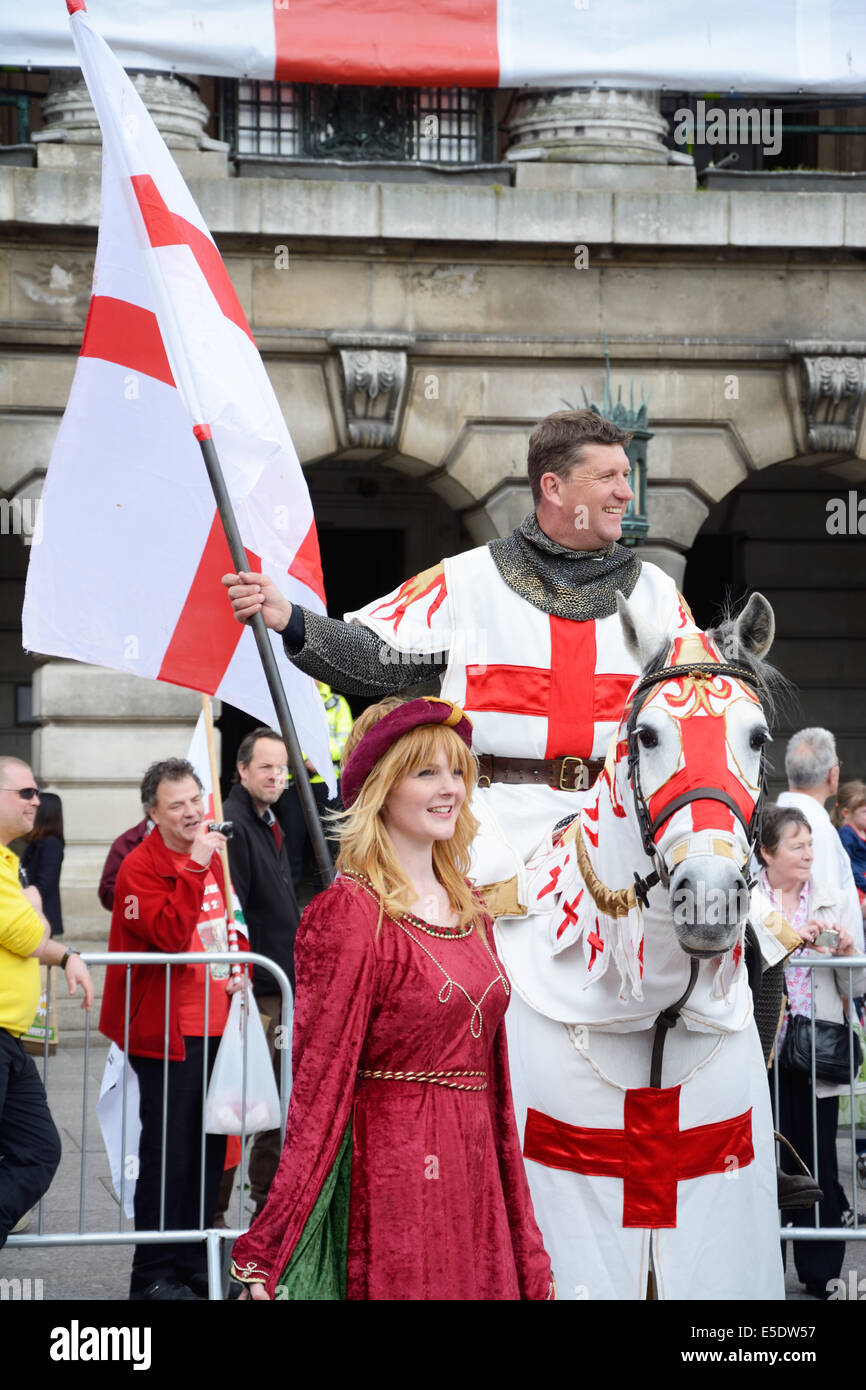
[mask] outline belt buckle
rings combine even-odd
[[[558,786],[559,790],[574,792],[579,789],[584,789],[583,782],[584,782],[585,762],[582,758],[570,756],[563,756],[561,766]],[[572,780],[571,785],[565,785],[566,766],[569,762],[576,765],[579,771]]]

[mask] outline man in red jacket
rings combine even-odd
[[[166,965],[134,965],[130,971],[128,1041],[130,1062],[139,1080],[141,1132],[135,1199],[136,1230],[198,1228],[200,1219],[200,1174],[202,1135],[202,1091],[205,1062],[205,993],[209,993],[207,1076],[211,1070],[228,1012],[228,995],[241,986],[241,978],[231,979],[228,966],[172,966],[168,994],[168,1084],[164,1197],[161,1193],[161,1169],[166,1009]],[[109,942],[110,951],[206,952],[227,949],[226,912],[219,852],[226,839],[206,826],[200,781],[190,763],[174,758],[150,765],[141,784],[142,803],[155,828],[122,862],[116,882]],[[150,1302],[206,1296],[207,1282],[205,1244],[136,1245],[129,1297]],[[99,1030],[123,1049],[125,1041],[126,970],[120,966],[107,968]],[[204,1226],[211,1225],[225,1157],[225,1136],[205,1136],[204,1191]]]

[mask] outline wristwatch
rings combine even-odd
[[[60,968],[65,969],[72,954],[81,954],[77,951],[71,949],[66,951],[60,963]]]

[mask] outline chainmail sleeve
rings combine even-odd
[[[398,693],[439,679],[444,673],[447,662],[447,652],[426,655],[401,653],[363,626],[321,616],[295,605],[292,612],[303,616],[304,639],[301,647],[291,640],[298,629],[293,623],[293,634],[287,628],[283,636],[286,655],[298,669],[344,693],[362,696],[382,696]]]

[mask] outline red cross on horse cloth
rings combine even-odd
[[[468,713],[491,712],[547,718],[546,758],[569,756],[588,758],[593,755],[596,725],[618,722],[635,677],[634,672],[597,672],[596,620],[578,622],[549,615],[550,668],[510,664],[468,665],[463,706]]]
[[[754,1158],[751,1109],[730,1119],[682,1130],[679,1126],[680,1086],[669,1088],[638,1088],[625,1091],[623,1130],[578,1127],[559,1121],[530,1108],[527,1113],[523,1156],[545,1166],[592,1176],[619,1177],[623,1182],[623,1228],[675,1228],[677,1224],[677,1199],[679,1182],[711,1174],[731,1172],[750,1164]]]

